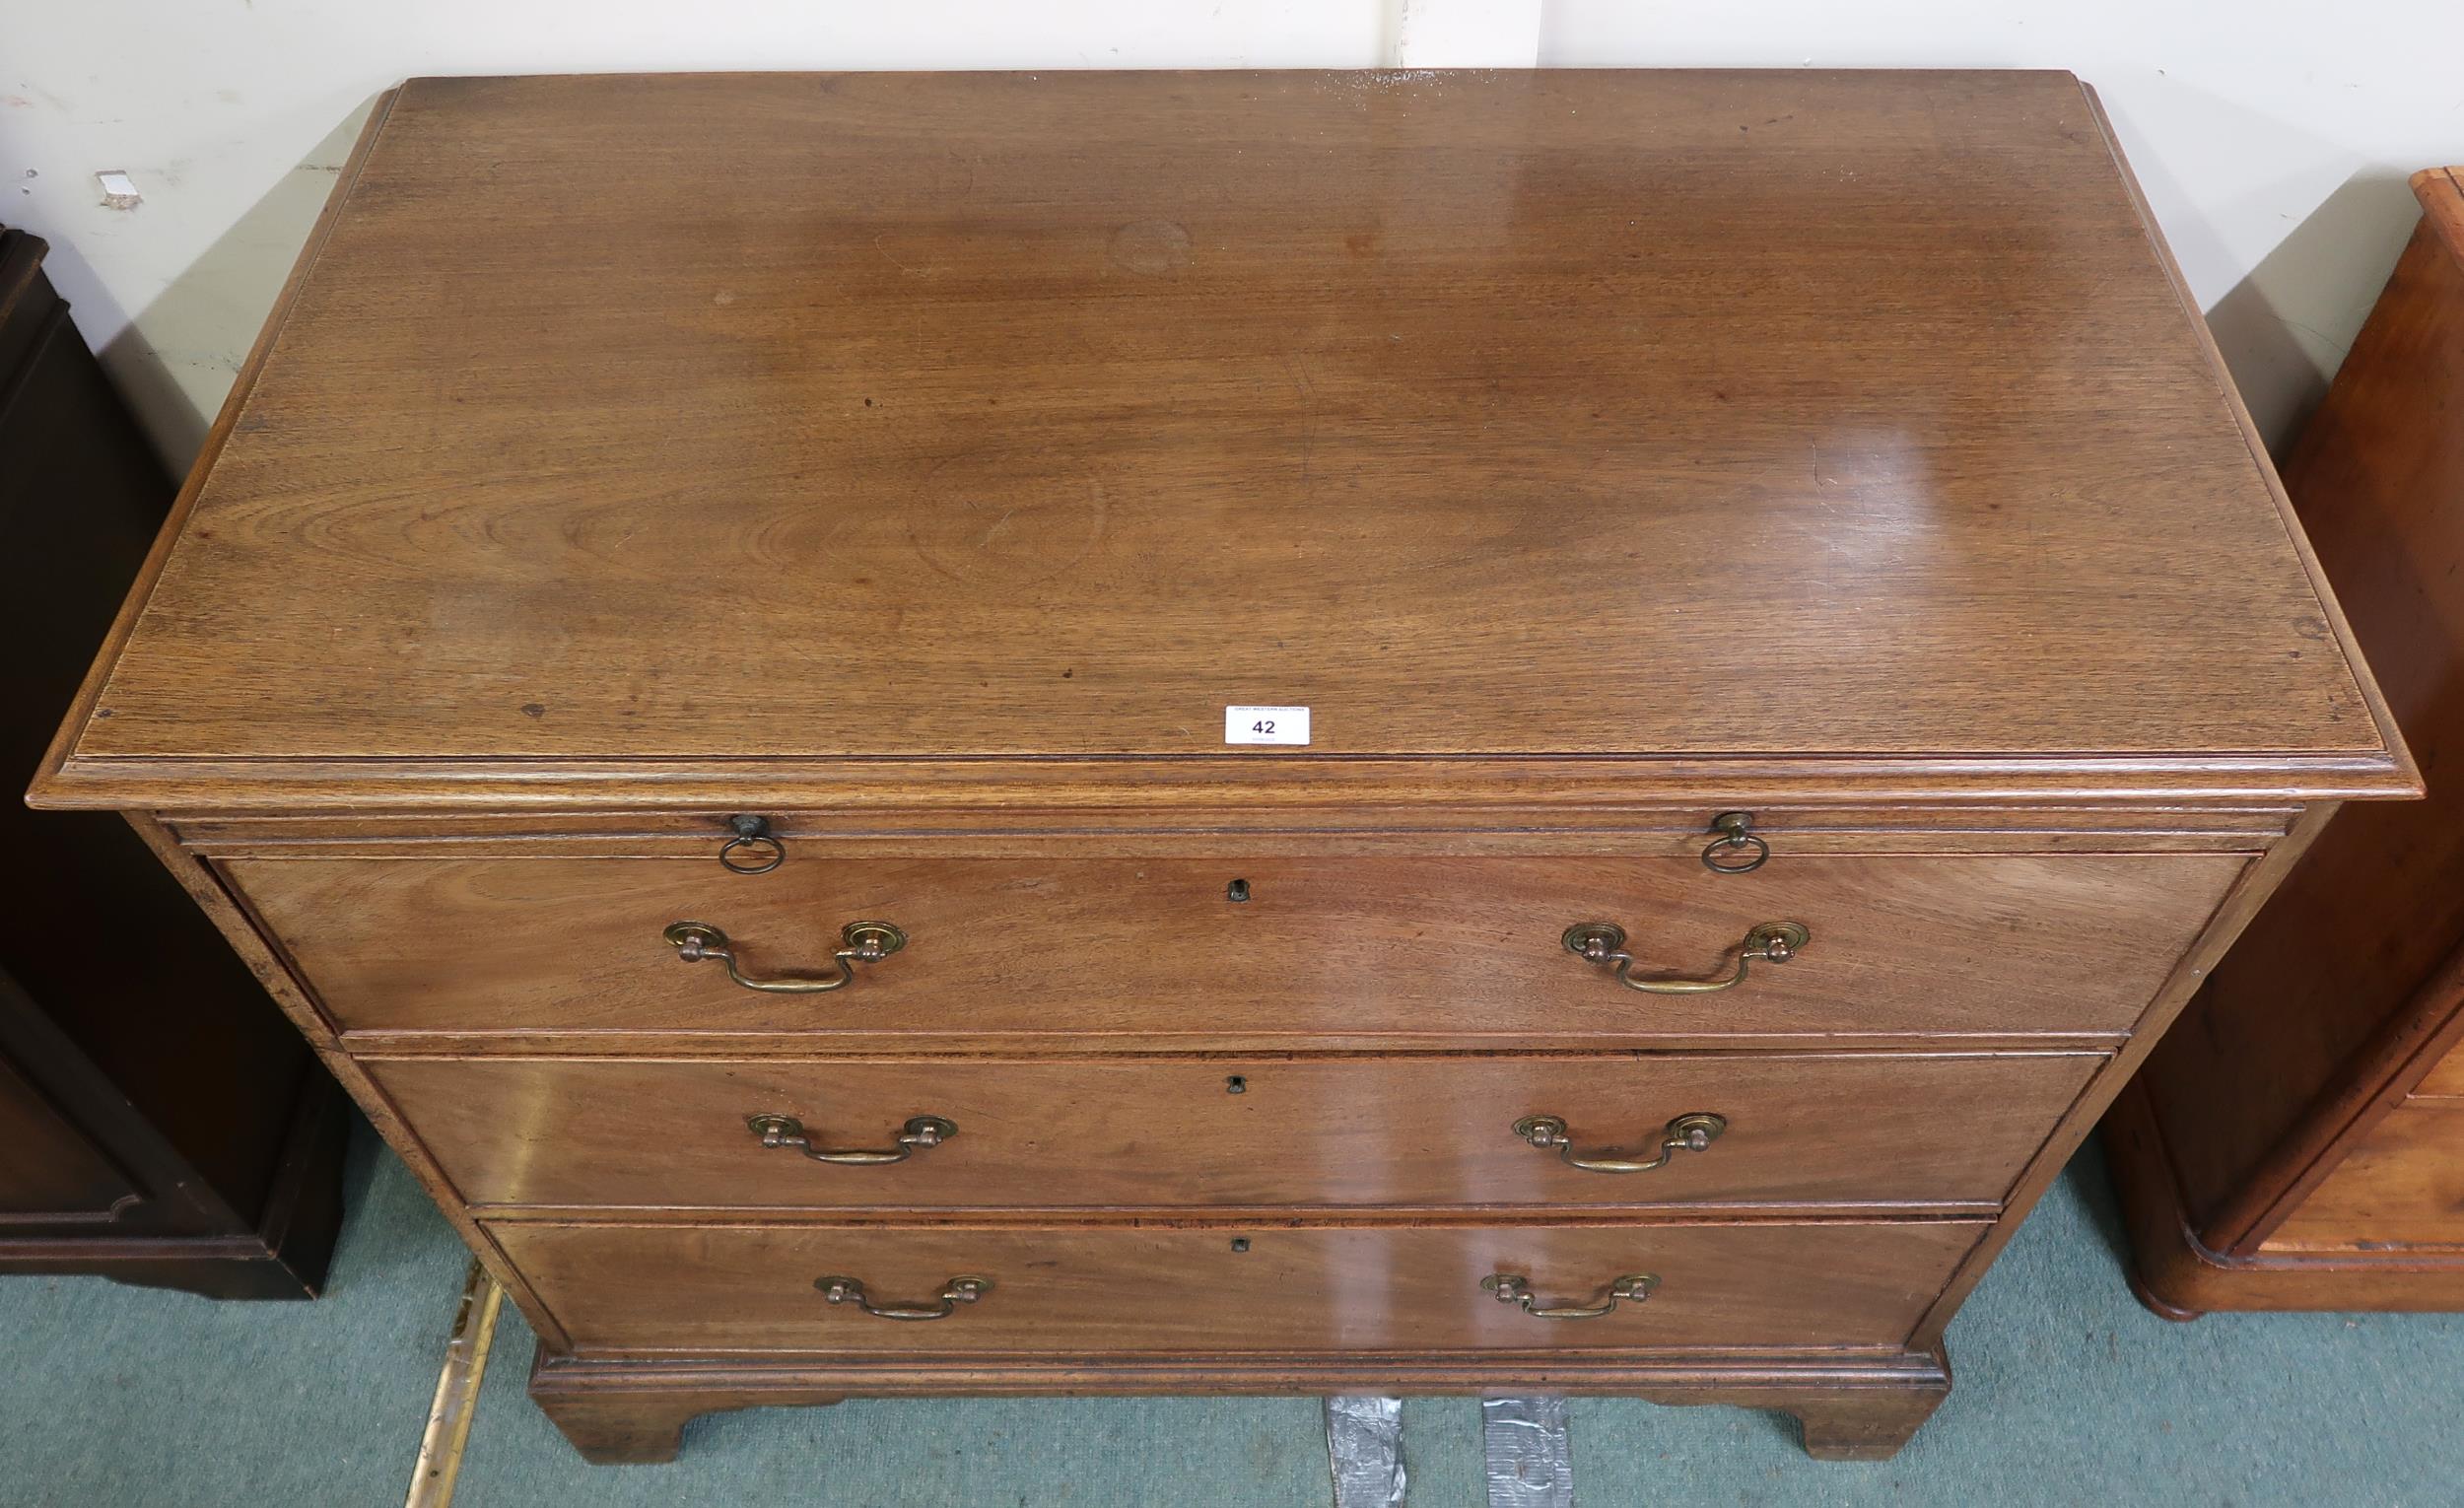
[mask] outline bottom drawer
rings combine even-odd
[[[1552,1348],[1890,1347],[1901,1343],[1986,1227],[1982,1220],[1484,1227],[1129,1227],[492,1224],[489,1228],[581,1351],[856,1353],[1191,1353]],[[1539,1318],[1482,1286],[1495,1273],[1526,1281],[1534,1307],[1599,1308],[1619,1278],[1656,1278],[1649,1296],[1591,1318]],[[851,1296],[833,1304],[818,1284],[831,1277],[855,1279],[874,1307],[948,1313],[925,1324],[874,1317]],[[962,1276],[987,1284],[972,1302],[942,1299]]]

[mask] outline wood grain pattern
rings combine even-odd
[[[2206,1246],[2185,1220],[2180,1193],[2142,1080],[2133,1081],[2104,1120],[2103,1140],[2129,1236],[2132,1286],[2147,1307],[2164,1318],[2185,1322],[2215,1311],[2437,1311],[2464,1308],[2464,1250],[2387,1244],[2278,1250],[2272,1240],[2250,1254],[2220,1252]]]
[[[1782,757],[1898,758],[1942,781],[1968,759],[2088,758],[2158,782],[2235,758],[2389,791],[2409,785],[2077,83],[2061,75],[964,75],[413,81],[396,98],[194,512],[47,798],[290,802],[352,764],[351,782],[507,781],[548,800],[560,783],[630,760],[671,800],[740,760],[1059,758],[1323,765],[1331,755],[1693,757],[1734,773]],[[1220,708],[1249,700],[1316,707],[1311,749],[1222,759]]]
[[[1715,875],[1694,858],[1629,862],[1584,859],[792,862],[766,876],[734,876],[706,860],[233,860],[221,866],[290,949],[330,1015],[345,1029],[827,1032],[835,1044],[917,1035],[1277,1037],[1373,1033],[1516,1043],[1591,1038],[1828,1033],[1845,1037],[1997,1031],[2122,1035],[2245,861],[2237,856],[1791,858],[1746,875]],[[898,923],[912,940],[840,993],[768,995],[733,986],[718,963],[683,964],[660,931],[683,919],[722,927],[753,974],[793,974],[825,963],[842,925],[870,917]],[[1813,942],[1787,966],[1757,966],[1739,989],[1710,995],[1651,995],[1631,991],[1561,945],[1566,926],[1597,920],[1623,925],[1647,975],[1719,977],[1753,925],[1792,919],[1812,928]],[[1229,903],[1229,882],[1246,878],[1252,899]]]
[[[369,1066],[473,1204],[949,1208],[973,1206],[1622,1205],[1719,1207],[1827,1203],[1956,1206],[1956,1212],[1995,1214],[2018,1171],[2103,1059],[2086,1054],[1981,1057],[1692,1055],[1664,1058],[1144,1059],[1123,1062],[990,1060],[725,1062],[408,1060]],[[1512,1133],[1522,1116],[1550,1113],[1566,1120],[1583,1155],[1652,1156],[1670,1119],[1700,1110],[1725,1115],[1728,1129],[1712,1145],[1646,1174],[1579,1172]],[[894,1166],[829,1166],[760,1144],[745,1123],[754,1114],[794,1115],[822,1147],[888,1147],[910,1117],[938,1114],[958,1134]]]
[[[2464,261],[2464,172],[2453,167],[2425,169],[2412,176],[2410,183],[2421,205],[2426,226],[2443,241],[2451,256]]]
[[[531,1292],[527,1282],[486,1234],[416,1134],[405,1125],[360,1062],[343,1049],[272,940],[254,926],[203,859],[182,851],[159,823],[146,814],[130,812],[126,821],[205,915],[308,1044],[320,1062],[379,1134],[403,1160],[411,1174],[547,1344],[563,1347],[566,1339]]]
[[[1629,1352],[1364,1352],[1214,1357],[1200,1361],[1140,1355],[1006,1356],[993,1362],[917,1358],[762,1361],[663,1358],[602,1362],[551,1354],[542,1346],[533,1364],[529,1393],[586,1459],[605,1464],[672,1460],[683,1424],[699,1412],[746,1407],[836,1404],[848,1396],[1282,1394],[1315,1397],[1348,1394],[1527,1396],[1538,1393],[1623,1394],[1669,1405],[1713,1405],[1788,1411],[1799,1419],[1808,1453],[1824,1460],[1883,1460],[1897,1451],[1949,1394],[1950,1376],[1940,1352],[1677,1353]]]
[[[1491,827],[1509,807],[1540,816],[1626,809],[1642,796],[1703,811],[1796,803],[1983,806],[2098,803],[2163,808],[2189,803],[2291,805],[2320,800],[2411,798],[2421,786],[2409,763],[2384,756],[2191,755],[2153,763],[2135,756],[1768,757],[1745,761],[1638,754],[1620,758],[1334,759],[1185,756],[1166,760],[1037,758],[968,760],[959,782],[946,761],[858,759],[827,763],[747,758],[724,765],[673,759],[525,761],[508,767],[475,760],[82,759],[37,773],[29,801],[48,809],[151,809],[175,819],[286,809],[300,813],[617,811],[652,803],[715,817],[745,810],[933,813],[941,819],[1014,816],[1024,810],[1065,820],[1085,811],[1216,812],[1232,801],[1269,822],[1379,813],[1408,825],[1445,806],[1483,815]]]
[[[2441,1056],[2436,1065],[2423,1077],[2413,1092],[2416,1097],[2430,1098],[2464,1098],[2464,1055],[2451,1050]]]
[[[960,827],[948,808],[872,811],[758,811],[796,856],[824,857],[1182,857],[1197,842],[1221,855],[1606,855],[1641,858],[1697,859],[1713,833],[1715,810],[1630,796],[1583,807],[1537,810],[1532,804],[1474,805],[1433,799],[1401,811],[1380,803],[1288,809],[1164,803],[1059,811],[1044,807],[969,808]],[[1867,808],[1792,804],[1752,809],[1752,830],[1774,845],[1774,856],[2099,852],[2261,852],[2285,833],[2300,807],[2277,805],[2097,807],[1978,803],[1972,805]],[[462,813],[182,816],[172,822],[185,847],[215,857],[580,857],[712,858],[730,834],[725,811]]]
[[[2399,1173],[2392,1148],[2431,1119],[2403,1119],[2406,1095],[2464,1039],[2464,788],[2433,778],[2426,803],[2400,808],[2346,807],[2292,873],[2149,1063],[2147,1111],[2162,1131],[2130,1144],[2166,1162],[2127,1176],[2172,1191],[2200,1250],[2240,1258],[2334,1246],[2359,1253],[2444,1225],[2437,1153],[2422,1145],[2423,1168]],[[2348,598],[2353,629],[2379,667],[2388,704],[2426,770],[2441,771],[2464,740],[2464,694],[2450,673],[2456,645],[2464,642],[2464,526],[2451,503],[2464,480],[2464,441],[2450,417],[2464,395],[2464,256],[2455,237],[2464,198],[2448,172],[2416,177],[2426,214],[2326,399],[2288,460],[2286,479],[2322,566]],[[2336,1308],[2331,1277],[2315,1272],[2300,1289],[2224,1284],[2220,1307],[2233,1307],[2235,1290],[2273,1307],[2294,1290]],[[2405,1188],[2428,1202],[2409,1213],[2398,1206]]]
[[[2131,1040],[2119,1048],[2041,1147],[2013,1192],[2004,1214],[1965,1261],[1915,1335],[1918,1349],[1939,1348],[1950,1322],[2019,1229],[2019,1223],[2085,1143],[2099,1119],[2132,1081],[2197,990],[2230,948],[2269,896],[2336,813],[2334,804],[2311,807],[2283,841],[2244,871],[2151,1000]]]
[[[982,1356],[1087,1351],[1145,1356],[1483,1347],[1534,1349],[1895,1348],[1984,1227],[1980,1222],[1675,1225],[1630,1229],[1530,1225],[1490,1228],[1193,1228],[1137,1230],[567,1225],[497,1221],[487,1227],[531,1278],[583,1355],[646,1352]],[[894,1323],[824,1302],[813,1283],[821,1275],[855,1276],[878,1302],[915,1302],[962,1273],[990,1277],[992,1291],[943,1322]],[[1499,1270],[1528,1276],[1544,1304],[1589,1305],[1617,1276],[1656,1273],[1664,1281],[1650,1300],[1595,1321],[1540,1321],[1482,1291],[1479,1279]]]
[[[2269,1234],[2260,1250],[2373,1249],[2391,1245],[2435,1246],[2464,1250],[2464,1107],[2430,1101],[2399,1105],[2344,1149],[2332,1169]]]

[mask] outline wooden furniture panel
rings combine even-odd
[[[39,805],[125,811],[371,1115],[541,1336],[531,1393],[591,1460],[661,1460],[693,1412],[877,1393],[1600,1392],[1787,1409],[1821,1457],[1887,1457],[1948,1392],[1943,1331],[2041,1192],[2340,801],[2418,795],[2421,783],[2090,95],[2066,74],[1636,74],[1541,73],[849,76],[413,81],[380,103],[157,549],[32,787]],[[1612,1145],[1727,1104],[1736,1130],[1612,1187],[1508,1136],[1532,1113]],[[753,978],[825,968],[847,923],[887,920],[912,939],[826,994],[753,994],[662,938],[680,920],[724,929]],[[830,1136],[943,1112],[958,1134],[888,1168],[813,1167],[743,1124],[773,1101]],[[1625,928],[1637,982],[1725,984],[1752,925],[1795,921],[1811,934],[1720,991],[1635,993],[1561,939],[1591,921]],[[898,1303],[981,1266],[995,1287],[928,1324],[873,1320],[813,1286],[837,1268]],[[1656,1272],[1654,1295],[1590,1320],[1539,1320],[1478,1288],[1515,1263],[1546,1301]],[[713,861],[734,818],[768,815],[790,841],[777,872],[737,877]],[[1307,743],[1235,743],[1248,704],[1309,709]],[[1767,823],[1714,853],[1704,844],[1727,812]]]
[[[2415,1098],[2464,1098],[2464,1054],[2449,1048],[2413,1090]]]
[[[1278,1228],[1129,1229],[491,1224],[491,1228],[583,1353],[652,1351],[950,1354],[1298,1352],[1532,1348],[1896,1347],[1985,1227],[1981,1222],[1900,1222],[1887,1224]],[[817,1278],[853,1276],[876,1307],[930,1307],[948,1277],[988,1278],[989,1290],[936,1323],[896,1323],[824,1298]],[[1539,1307],[1600,1306],[1619,1277],[1659,1278],[1649,1297],[1591,1319],[1539,1319],[1480,1286],[1494,1272],[1527,1278]]]
[[[1219,1058],[1116,1062],[944,1059],[836,1062],[378,1061],[369,1070],[426,1140],[460,1194],[474,1204],[878,1207],[1221,1205],[1954,1205],[1990,1213],[2102,1058],[2089,1055],[1812,1057],[1721,1054],[1655,1058],[1554,1057],[1266,1060]],[[1685,1116],[1709,1113],[1722,1122],[1699,1150],[1670,1151],[1665,1167],[1628,1173],[1578,1170],[1515,1131],[1528,1116],[1555,1116],[1582,1159],[1653,1160]],[[894,1164],[825,1165],[792,1146],[767,1147],[749,1120],[790,1116],[816,1151],[897,1151],[907,1123],[927,1116],[954,1128]]]
[[[37,1220],[107,1222],[126,1203],[143,1199],[134,1179],[117,1167],[12,1063],[0,1058],[0,1222],[23,1223]]]
[[[2464,191],[2450,169],[2415,177],[2425,215],[2328,394],[2287,460],[2286,483],[2326,572],[2353,605],[2353,628],[2380,671],[2392,712],[2432,780],[2420,806],[2348,806],[2328,827],[2151,1061],[2140,1093],[2146,1134],[2116,1139],[2116,1176],[2132,1184],[2142,1295],[2179,1317],[2215,1307],[2464,1308],[2464,1271],[2418,1264],[2407,1247],[2455,1240],[2453,1143],[2429,1131],[2442,1117],[2401,1109],[2410,1093],[2456,1094],[2464,1083],[2452,1054],[2464,1031],[2464,784],[2438,775],[2464,746],[2464,685],[2451,674],[2464,630]]]
[[[0,1273],[86,1273],[226,1297],[310,1297],[319,1286],[339,1219],[345,1102],[257,984],[129,826],[106,813],[34,812],[14,800],[0,805],[0,863],[10,877],[0,915]],[[19,231],[0,231],[0,647],[5,647],[7,698],[0,700],[0,775],[31,778],[171,505],[173,488],[40,268],[46,244]]]
[[[2396,1107],[2357,1139],[2293,1211],[2271,1231],[2261,1252],[2331,1249],[2350,1250],[2387,1244],[2464,1249],[2464,1106],[2417,1100]]]
[[[731,875],[711,859],[228,860],[225,872],[290,950],[336,1023],[347,1030],[826,1032],[836,1044],[917,1035],[1277,1037],[1382,1034],[1513,1040],[1787,1035],[2123,1034],[2243,865],[2238,855],[1793,858],[1745,875],[1714,874],[1697,859],[1517,858],[1261,860],[838,861],[797,857],[768,875]],[[769,994],[735,986],[719,962],[683,965],[663,929],[690,920],[723,930],[748,976],[825,978],[843,925],[869,919],[896,923],[908,943],[830,994]],[[1802,923],[1812,938],[1789,963],[1754,964],[1739,989],[1705,995],[1643,994],[1564,946],[1568,926],[1612,922],[1627,930],[1637,978],[1719,978],[1734,972],[1747,931],[1765,923]]]
[[[727,173],[711,173],[713,86],[686,79],[421,80],[399,95],[289,323],[168,568],[79,751],[96,759],[403,756],[456,760],[1218,753],[1225,703],[1312,704],[1315,751],[1401,754],[2379,751],[2356,678],[2315,645],[2323,614],[2220,390],[2081,90],[2063,74],[1623,78],[1547,70],[1389,85],[1322,74],[739,77],[725,85]],[[237,602],[267,614],[243,658],[213,648]],[[305,548],[337,568],[307,591],[286,568]],[[643,672],[643,624],[657,624],[658,675]]]
[[[1306,784],[1312,771],[1360,770],[1369,760],[1310,767],[1290,760],[1252,768],[1292,770],[1303,777],[1281,791],[1298,803],[1210,804],[1187,783],[1152,780],[1142,800],[1114,808],[1003,803],[975,784],[951,791],[948,806],[823,810],[752,808],[792,855],[826,859],[1408,857],[1529,856],[1697,860],[1709,841],[1703,803],[1603,790],[1579,804],[1510,805],[1450,801],[1436,788],[1404,812],[1372,800],[1326,801],[1332,788]],[[2304,809],[2278,799],[2200,808],[2027,803],[1981,799],[1951,805],[1873,809],[1829,804],[1758,804],[1748,813],[1750,833],[1772,844],[1774,856],[2264,852],[2285,836]],[[213,858],[438,857],[444,841],[455,857],[711,858],[732,838],[733,811],[643,808],[552,809],[456,815],[415,811],[181,814],[171,826],[185,848]],[[1560,760],[1536,769],[1598,768],[1597,762]]]

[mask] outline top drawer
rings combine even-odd
[[[223,867],[346,1030],[766,1034],[815,1032],[911,1048],[922,1038],[1077,1040],[1075,1046],[1410,1037],[1532,1047],[1584,1040],[2125,1033],[2247,858],[2233,856],[1796,857],[1749,874],[1714,874],[1689,858],[842,859],[802,856],[770,874],[734,875],[704,858],[242,858]],[[1755,962],[1736,988],[1701,994],[1641,994],[1563,944],[1568,927],[1593,922],[1623,927],[1635,980],[1732,978],[1747,930],[1765,923],[1800,923],[1809,938],[1787,963]],[[825,978],[847,923],[895,923],[906,943],[830,993],[773,994],[736,984],[721,960],[685,961],[663,932],[688,921],[723,931],[747,979]]]

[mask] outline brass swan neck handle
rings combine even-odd
[[[1481,1279],[1480,1286],[1500,1302],[1519,1306],[1526,1314],[1539,1319],[1555,1321],[1596,1319],[1612,1313],[1621,1301],[1638,1304],[1650,1298],[1662,1280],[1655,1274],[1631,1274],[1615,1278],[1608,1286],[1604,1301],[1595,1305],[1542,1305],[1534,1295],[1527,1277],[1497,1271]]]
[[[742,989],[775,994],[814,994],[843,990],[856,979],[853,963],[878,961],[906,947],[908,935],[893,924],[875,921],[850,922],[841,929],[842,946],[831,954],[835,972],[820,978],[790,977],[754,978],[744,973],[729,936],[715,925],[691,921],[669,923],[662,932],[662,938],[676,949],[680,960],[691,963],[713,958],[722,962],[731,981]]]
[[[957,1134],[958,1127],[943,1117],[924,1115],[908,1119],[891,1148],[882,1149],[831,1149],[815,1147],[800,1120],[788,1115],[763,1114],[747,1118],[748,1128],[765,1148],[786,1148],[795,1150],[811,1161],[842,1165],[881,1165],[907,1161],[916,1151],[940,1145]]]
[[[1796,922],[1762,922],[1748,929],[1740,945],[1736,969],[1726,977],[1702,980],[1634,979],[1630,973],[1636,961],[1625,949],[1627,933],[1614,924],[1594,922],[1568,927],[1560,939],[1567,950],[1595,963],[1609,966],[1617,983],[1638,992],[1662,994],[1695,994],[1722,992],[1745,983],[1751,963],[1762,960],[1779,965],[1790,961],[1811,942],[1809,928]]]
[[[1608,1156],[1578,1156],[1574,1150],[1568,1123],[1561,1117],[1542,1115],[1527,1116],[1513,1124],[1514,1134],[1538,1149],[1556,1149],[1566,1166],[1589,1172],[1619,1174],[1650,1172],[1666,1166],[1680,1152],[1702,1152],[1728,1129],[1727,1120],[1718,1114],[1705,1112],[1680,1115],[1666,1123],[1657,1155],[1645,1160],[1630,1160]]]
[[[938,1293],[936,1306],[876,1305],[867,1297],[863,1283],[855,1278],[835,1275],[816,1278],[815,1285],[830,1305],[855,1304],[867,1315],[884,1320],[921,1322],[945,1319],[956,1313],[961,1306],[975,1304],[993,1286],[991,1279],[978,1276],[957,1276],[947,1280]]]

